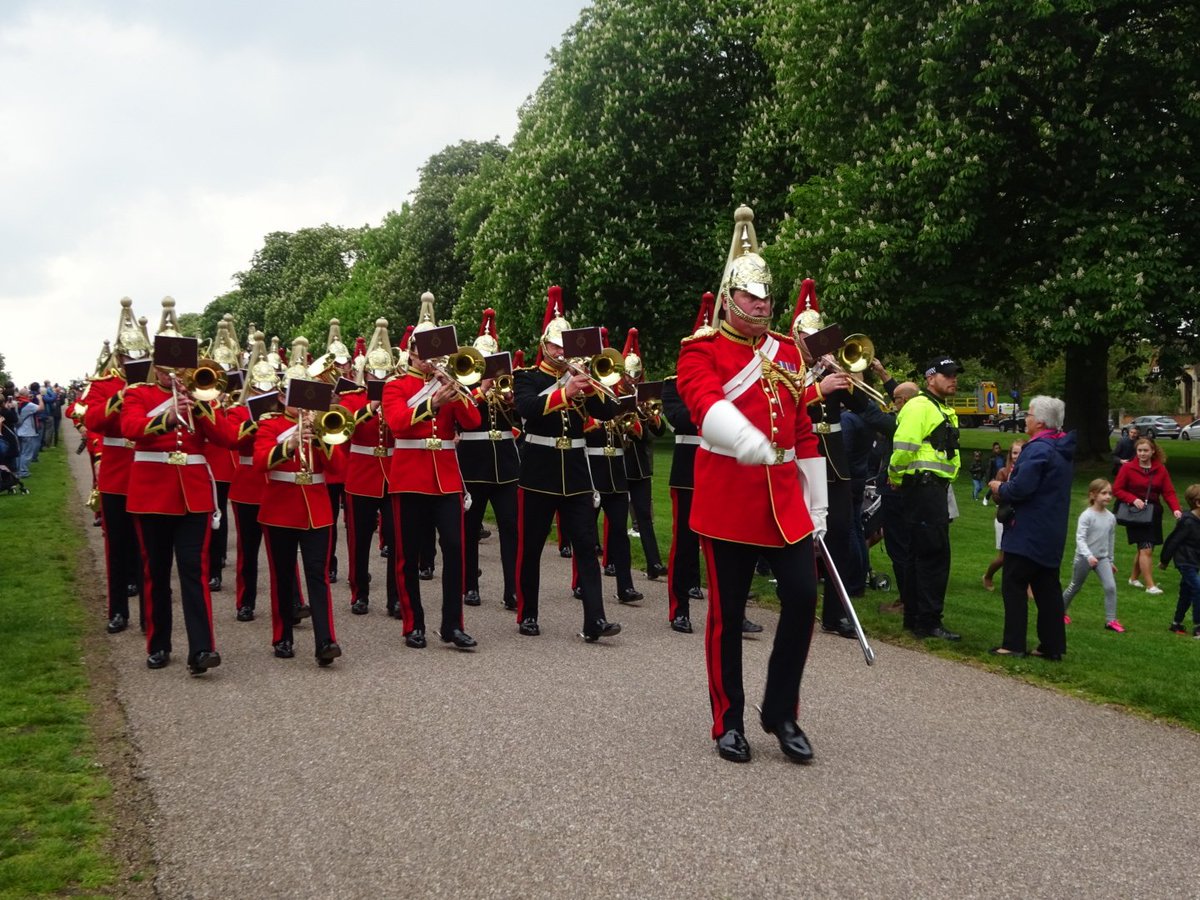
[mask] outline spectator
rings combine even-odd
[[[1172,558],[1181,575],[1179,600],[1170,630],[1177,633],[1187,633],[1182,621],[1190,606],[1192,613],[1193,637],[1200,639],[1200,484],[1191,484],[1184,493],[1189,510],[1180,517],[1174,530],[1164,543],[1160,558],[1160,566],[1165,569]]]
[[[1079,515],[1076,531],[1076,550],[1071,581],[1063,595],[1064,624],[1071,624],[1066,612],[1072,600],[1081,588],[1090,571],[1095,571],[1103,589],[1105,609],[1105,628],[1121,634],[1125,630],[1117,618],[1117,590],[1114,576],[1117,570],[1114,560],[1116,521],[1108,506],[1112,500],[1112,487],[1106,479],[1095,479],[1089,484],[1088,507]]]
[[[1119,438],[1113,450],[1112,457],[1113,462],[1112,477],[1115,479],[1121,466],[1132,459],[1135,454],[1135,445],[1140,434],[1138,426],[1134,424],[1130,424],[1127,429]]]
[[[1002,545],[1005,523],[1002,519],[1006,514],[998,505],[994,525],[997,555],[988,566],[982,581],[986,590],[990,591],[994,590],[994,574],[1002,568],[1004,560]],[[1026,442],[1024,439],[1017,439],[1010,447],[1004,465],[997,470],[993,478],[989,479],[989,483],[1007,481]],[[998,448],[1000,444],[993,444],[994,449]]]
[[[1134,587],[1145,587],[1148,594],[1161,595],[1164,591],[1153,582],[1153,548],[1163,543],[1161,498],[1165,499],[1177,520],[1183,515],[1166,466],[1166,455],[1152,438],[1142,437],[1135,442],[1135,456],[1120,467],[1114,485],[1114,494],[1117,499],[1139,510],[1151,504],[1153,513],[1151,522],[1125,525],[1128,543],[1136,545],[1137,549],[1128,583]]]
[[[1040,644],[1031,654],[1049,660],[1060,660],[1066,650],[1062,587],[1059,572],[1066,536],[1071,490],[1075,435],[1061,431],[1065,406],[1058,398],[1038,396],[1031,399],[1026,417],[1026,433],[1031,436],[1006,482],[996,480],[988,485],[1001,503],[1010,503],[1015,510],[1011,523],[1006,526],[1002,542],[1004,556],[1002,589],[1005,611],[1003,643],[991,651],[998,655],[1024,654],[1027,624],[1027,591],[1031,588],[1037,609],[1037,632]]]
[[[969,468],[969,472],[972,482],[972,501],[978,500],[984,485],[984,480],[986,472],[986,465],[983,461],[981,451],[973,450],[972,460]]]
[[[999,442],[993,442],[992,447],[991,455],[988,462],[986,481],[991,481],[996,479],[1000,470],[1004,468],[1008,463],[1006,462],[1007,458]],[[987,507],[989,498],[989,492],[985,491],[984,494],[983,505]]]
[[[40,445],[40,437],[37,427],[37,416],[46,407],[40,395],[34,398],[30,389],[23,388],[18,391],[18,407],[17,411],[18,421],[17,434],[20,445],[20,456],[17,477],[22,479],[30,476],[29,464],[36,459],[36,452]]]
[[[53,446],[55,435],[56,408],[59,400],[59,395],[51,386],[49,381],[43,382],[42,397],[45,406],[38,416],[41,435],[41,444],[40,449],[45,449]]]

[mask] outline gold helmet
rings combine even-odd
[[[223,370],[228,371],[237,367],[240,360],[240,352],[236,340],[232,319],[232,315],[227,313],[222,320],[218,322],[216,335],[211,346],[210,355],[212,359],[220,365]]]
[[[183,336],[178,329],[178,323],[175,310],[176,302],[173,297],[167,296],[162,299],[162,309],[159,326],[156,334],[177,337]]]
[[[105,377],[111,370],[114,362],[112,349],[108,340],[104,340],[102,349],[97,359],[94,374],[92,377],[99,378]]]
[[[379,317],[375,323],[375,328],[366,351],[364,369],[375,377],[380,379],[385,378],[396,368],[396,359],[393,354],[388,331],[388,322],[387,318]]]
[[[285,382],[293,378],[307,379],[309,377],[307,360],[309,343],[305,337],[297,336],[293,340],[288,356],[289,363],[283,374],[283,378]]]
[[[329,322],[329,328],[326,346],[326,355],[332,355],[333,362],[339,366],[345,365],[351,358],[350,351],[341,339],[340,322],[337,318],[331,318]]]
[[[572,325],[563,317],[562,290],[560,286],[552,285],[547,290],[547,304],[543,321],[543,331],[540,340],[541,344],[550,343],[562,348],[562,333],[570,329]]]
[[[825,327],[824,319],[820,309],[815,290],[815,281],[809,277],[803,280],[799,291],[793,318],[792,333],[798,344],[800,334],[813,334]]]
[[[273,336],[267,354],[267,359],[278,372],[284,368],[283,359],[280,353],[280,340],[277,336]]]
[[[117,355],[134,359],[142,359],[149,355],[152,348],[144,327],[140,327],[132,312],[132,300],[126,296],[120,300],[121,309],[116,339],[113,346]]]
[[[414,332],[421,332],[437,327],[436,317],[434,304],[435,300],[434,296],[431,292],[427,291],[421,295],[420,302],[420,307],[417,324],[414,327]]]
[[[263,333],[257,330],[252,336],[251,350],[247,370],[240,401],[244,403],[247,398],[278,389],[279,383],[276,367],[269,361]]]
[[[743,204],[735,212],[735,222],[730,250],[718,294],[716,307],[714,311],[714,322],[719,318],[724,307],[729,307],[729,314],[745,319],[754,319],[756,324],[770,324],[770,317],[763,317],[766,322],[759,322],[757,317],[747,317],[731,300],[734,290],[743,290],[763,300],[771,296],[772,275],[766,261],[758,252],[759,248],[753,224],[753,211]]]
[[[643,373],[643,363],[640,353],[640,346],[638,338],[638,330],[632,326],[628,331],[623,351],[625,374],[631,379],[635,381],[639,380]]]
[[[490,355],[500,352],[495,323],[496,314],[494,309],[488,307],[483,313],[478,337],[473,344],[474,349],[485,355]]]

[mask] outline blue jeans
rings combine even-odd
[[[29,464],[36,459],[41,440],[41,435],[36,434],[31,436],[19,436],[20,454],[17,478],[24,478],[30,476]]]
[[[984,482],[980,479],[972,478],[972,500],[977,500],[984,487]]]
[[[1181,576],[1179,599],[1177,605],[1174,621],[1181,623],[1189,608],[1191,608],[1193,624],[1200,627],[1200,570],[1190,566],[1177,566]]]

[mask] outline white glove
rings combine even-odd
[[[803,494],[814,528],[814,539],[823,538],[827,532],[828,490],[825,458],[819,457],[796,459],[796,464],[801,477]]]
[[[767,437],[760,431],[729,400],[719,400],[711,406],[701,425],[701,436],[711,444],[732,452],[740,464],[747,465],[774,464],[776,454]]]

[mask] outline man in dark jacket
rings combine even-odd
[[[1135,446],[1140,434],[1139,427],[1132,423],[1127,430],[1118,440],[1113,450],[1112,457],[1113,462],[1112,477],[1115,478],[1120,467],[1135,456]]]
[[[1072,467],[1076,436],[1061,430],[1065,406],[1061,400],[1043,395],[1031,399],[1026,417],[1026,432],[1029,438],[1007,482],[990,481],[989,490],[1013,507],[1016,515],[1004,532],[1003,598],[1005,609],[1004,640],[992,653],[1002,656],[1026,653],[1027,591],[1031,589],[1037,608],[1037,631],[1040,644],[1031,655],[1059,661],[1066,650],[1062,589],[1059,571],[1067,534],[1072,480]]]

